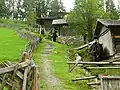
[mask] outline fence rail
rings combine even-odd
[[[28,61],[16,64],[14,64],[10,62],[7,63],[7,62],[1,64],[0,66],[4,66],[0,68],[0,90],[4,90],[5,87],[7,90],[38,90],[39,84],[38,86],[38,82],[37,78],[38,80],[37,68],[33,60],[28,60]],[[11,64],[8,64],[9,63]]]

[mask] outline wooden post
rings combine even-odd
[[[24,76],[23,83],[22,90],[26,90],[27,82],[27,77],[28,71],[28,67],[26,67],[24,72]]]
[[[34,77],[33,89],[34,90],[39,90],[38,77],[37,68],[35,67],[33,67],[34,72],[34,76],[33,79]]]
[[[16,89],[15,88],[15,78],[17,70],[17,66],[18,68],[17,64],[13,72],[12,79],[13,83],[12,81],[13,86],[12,84],[12,90]]]

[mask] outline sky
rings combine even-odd
[[[64,4],[66,11],[69,12],[72,8],[73,10],[74,5],[74,1],[76,0],[62,0]]]

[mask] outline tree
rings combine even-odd
[[[36,9],[37,17],[47,17],[49,15],[50,7],[51,0],[38,0],[36,3]]]
[[[68,17],[68,21],[69,21],[71,27],[74,27],[74,30],[77,34],[85,36],[87,33],[88,37],[88,41],[92,41],[93,36],[93,32],[95,27],[96,20],[97,18],[101,18],[103,16],[104,12],[103,8],[103,4],[101,0],[76,0],[75,2],[75,6],[73,10]]]
[[[117,9],[115,7],[113,0],[105,0],[106,8],[106,12],[110,19],[119,19],[119,15]]]
[[[4,17],[4,18],[9,16],[9,12],[8,14],[9,10],[6,5],[5,2],[5,0],[0,0],[0,17]]]
[[[56,0],[52,0],[50,4],[50,14],[49,15],[50,17],[63,18],[63,17],[66,13],[66,9],[65,11],[63,3],[61,0],[60,1]]]

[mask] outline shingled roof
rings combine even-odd
[[[120,27],[120,20],[112,20],[108,19],[110,20],[102,19],[98,19],[96,24],[95,33],[94,35],[99,35],[100,31],[104,25],[106,28]]]

